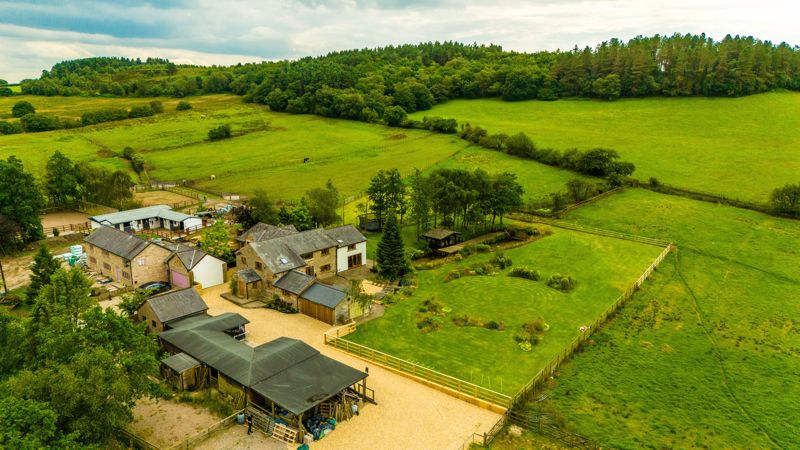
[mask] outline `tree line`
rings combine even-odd
[[[36,80],[23,80],[21,92],[36,95],[184,96],[208,93],[229,92],[244,96],[246,100],[266,104],[275,110],[367,121],[389,121],[386,108],[398,106],[408,113],[429,108],[448,99],[498,97],[508,101],[533,99],[546,100],[577,96],[609,99],[648,96],[742,96],[779,88],[800,90],[800,50],[785,43],[776,44],[746,36],[727,36],[718,42],[704,35],[676,34],[669,36],[637,37],[627,41],[611,39],[593,47],[526,53],[507,51],[496,45],[467,45],[455,42],[436,42],[334,52],[315,58],[203,68],[177,66],[165,60],[155,59],[140,61],[121,58],[89,58],[59,63]]]

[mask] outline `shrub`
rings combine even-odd
[[[441,329],[443,325],[443,321],[440,317],[432,316],[426,316],[417,322],[417,327],[421,332],[426,333],[434,331]]]
[[[26,115],[30,114],[34,114],[36,111],[32,104],[27,101],[18,101],[13,105],[12,110],[12,116],[16,118],[20,118]]]
[[[122,154],[123,159],[132,160],[135,156],[135,151],[132,147],[128,146],[127,146],[123,149]]]
[[[501,269],[501,270],[512,265],[512,260],[504,256],[503,252],[497,251],[494,257],[490,260],[490,264],[497,267]]]
[[[501,331],[505,329],[505,324],[501,321],[502,322],[497,322],[493,320],[490,320],[484,324],[484,328],[488,329],[493,330]]]
[[[526,341],[521,341],[517,343],[522,351],[528,352],[532,351],[533,346],[530,342]]]
[[[183,100],[177,103],[176,110],[179,111],[191,110],[193,108],[191,104],[188,102]]]
[[[536,281],[540,280],[540,274],[537,270],[529,268],[525,266],[519,266],[514,268],[509,272],[508,276],[523,278],[531,280]]]
[[[84,112],[81,117],[81,124],[85,126],[107,122],[123,120],[129,118],[129,113],[127,110],[120,108],[106,108],[106,109],[95,111]]]
[[[155,113],[150,105],[141,105],[132,107],[128,115],[129,118],[137,118],[153,116]]]
[[[20,119],[21,125],[26,132],[38,132],[54,130],[61,128],[61,123],[59,117],[32,113],[24,116]]]
[[[577,283],[571,276],[555,273],[557,274],[553,274],[547,282],[547,285],[552,288],[566,292],[570,292],[576,287]]]
[[[4,135],[21,133],[23,132],[23,128],[21,124],[17,122],[12,122],[0,121],[0,134],[6,134]]]
[[[265,303],[265,308],[276,310],[280,312],[293,314],[299,312],[296,308],[289,303],[282,300],[279,296],[275,294],[270,301]]]
[[[212,141],[219,140],[231,137],[231,128],[229,124],[225,124],[211,129],[208,133],[208,138]]]
[[[549,329],[549,325],[545,323],[544,318],[537,318],[536,320],[530,321],[523,324],[522,327],[524,331],[532,335],[544,333],[545,331]]]
[[[164,107],[161,101],[156,100],[152,100],[149,104],[150,107],[155,114],[158,114],[163,112],[164,111]]]
[[[58,237],[60,234],[59,229],[54,227],[52,230],[52,233],[54,237]]]

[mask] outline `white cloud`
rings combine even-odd
[[[732,34],[750,35],[775,42],[800,43],[800,28],[796,23],[798,7],[790,0],[735,1],[658,0],[544,0],[522,1],[502,0],[434,1],[412,0],[238,0],[222,2],[215,0],[104,3],[87,0],[17,3],[0,0],[0,10],[11,11],[0,16],[0,77],[12,80],[37,76],[40,71],[63,59],[95,55],[156,56],[194,64],[226,64],[264,59],[295,58],[338,50],[437,40],[452,40],[498,44],[507,49],[522,51],[563,49],[593,45],[613,37],[628,39],[638,35],[685,33],[704,33],[716,39]]]

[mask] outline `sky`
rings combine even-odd
[[[59,61],[93,56],[162,57],[178,63],[205,65],[287,59],[326,54],[330,51],[429,41],[455,40],[467,43],[497,44],[508,50],[529,51],[565,49],[594,45],[614,37],[628,39],[638,35],[702,33],[719,40],[727,34],[749,35],[765,40],[800,45],[800,4],[795,0],[654,0],[427,0],[169,0],[153,1],[119,0],[100,2],[85,0],[0,0],[0,77],[13,83],[25,78],[34,78]]]

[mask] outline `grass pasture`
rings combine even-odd
[[[539,269],[543,280],[535,281],[506,276],[509,268],[494,276],[470,276],[444,283],[444,277],[452,269],[487,261],[493,254],[476,255],[434,270],[418,272],[419,287],[411,297],[387,308],[383,317],[366,323],[346,338],[359,343],[447,374],[510,395],[515,393],[572,340],[580,333],[580,326],[590,323],[603,311],[634,281],[662,249],[652,246],[554,228],[554,233],[530,244],[506,251],[505,255],[513,260],[514,266],[527,266]],[[424,334],[417,327],[419,310],[424,301],[433,298],[453,310],[444,316],[442,329]],[[523,352],[512,338],[524,324],[541,317],[551,326],[542,339],[530,352]],[[572,275],[579,283],[573,292],[566,294],[546,286],[545,281],[556,272]],[[466,314],[487,322],[491,320],[504,323],[507,329],[499,331],[478,327],[458,327],[452,319]]]
[[[306,190],[323,185],[329,177],[345,197],[357,195],[365,190],[369,180],[378,170],[398,167],[405,176],[416,167],[425,170],[439,166],[482,167],[491,173],[507,170],[517,173],[526,190],[526,198],[538,198],[562,187],[574,175],[544,165],[471,147],[456,137],[415,130],[401,130],[351,121],[328,119],[316,116],[275,113],[263,106],[243,103],[239,97],[224,94],[188,98],[194,109],[182,112],[174,111],[175,99],[163,99],[166,112],[153,117],[113,122],[78,129],[0,136],[0,157],[16,154],[28,168],[41,177],[48,157],[58,149],[74,160],[88,161],[114,169],[126,169],[129,163],[117,156],[125,146],[130,146],[139,151],[151,167],[149,171],[151,178],[165,181],[194,180],[202,187],[247,195],[264,188],[275,200],[298,200]],[[28,99],[41,111],[79,117],[83,111],[146,102],[150,99],[122,99],[55,97],[34,97]],[[236,137],[215,142],[207,141],[207,130],[222,124],[230,124]],[[10,110],[13,100],[0,100],[0,110]]]
[[[776,92],[737,98],[664,98],[626,99],[612,102],[572,99],[549,102],[538,101],[508,102],[492,99],[450,101],[432,109],[410,115],[416,119],[432,115],[451,117],[487,128],[490,133],[513,133],[524,131],[538,146],[558,149],[603,147],[616,149],[622,157],[636,164],[635,176],[642,181],[654,176],[663,182],[691,189],[705,191],[749,201],[765,202],[774,188],[799,181],[800,165],[800,92]]]
[[[561,368],[549,398],[554,408],[576,432],[593,438],[611,448],[797,448],[800,444],[800,388],[797,381],[800,370],[800,273],[800,223],[744,210],[639,190],[630,190],[571,212],[568,219],[582,224],[675,240],[679,251],[666,259],[649,283],[622,308],[616,319],[593,336],[594,343]]]

